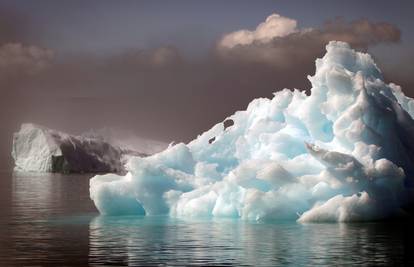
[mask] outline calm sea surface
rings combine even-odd
[[[353,265],[376,266],[414,265],[414,253],[409,249],[412,244],[413,223],[313,224],[302,225],[295,223],[256,223],[237,220],[183,220],[164,217],[105,217],[99,215],[89,197],[89,179],[91,175],[33,175],[2,172],[0,176],[0,266],[102,266],[179,265],[290,266],[334,266]]]

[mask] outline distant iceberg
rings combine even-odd
[[[168,147],[168,143],[161,141],[144,138],[137,135],[133,131],[114,128],[105,128],[107,127],[99,129],[92,129],[88,131],[81,134],[82,137],[97,139],[108,143],[112,145],[120,148],[125,151],[136,152],[145,155],[151,155],[160,152],[164,150]]]
[[[179,217],[225,217],[255,220],[297,220],[301,222],[330,221],[355,221],[374,220],[404,215],[404,208],[412,204],[414,168],[414,100],[403,95],[399,86],[385,83],[381,73],[370,55],[352,50],[347,43],[332,41],[326,47],[327,52],[323,58],[316,60],[316,74],[308,77],[312,85],[310,96],[301,91],[285,89],[275,93],[272,99],[261,98],[253,100],[244,111],[237,112],[187,144],[180,143],[169,147],[164,151],[149,157],[131,157],[126,166],[128,173],[124,176],[112,174],[98,175],[90,180],[90,196],[100,213],[110,215],[135,214],[166,214]]]
[[[21,127],[20,131],[14,134],[13,142],[12,155],[15,162],[15,169],[20,171],[35,172],[83,173],[90,172],[88,173],[107,172],[120,173],[124,171],[124,164],[128,156],[146,156],[146,154],[112,144],[102,138],[71,135],[41,126],[29,123],[24,123]]]

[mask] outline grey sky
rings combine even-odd
[[[414,96],[412,73],[413,45],[414,38],[411,1],[125,1],[47,1],[1,0],[0,5],[0,57],[7,67],[0,66],[0,115],[1,125],[0,158],[8,162],[12,135],[22,122],[28,121],[75,133],[106,126],[131,130],[144,137],[172,141],[188,141],[238,109],[244,109],[250,100],[256,97],[270,97],[273,91],[286,88],[310,89],[305,76],[314,72],[314,58],[323,55],[323,46],[332,37],[350,41],[353,46],[371,52],[384,72],[386,78],[402,85],[407,94]],[[242,29],[253,30],[273,12],[297,21],[299,29],[314,28],[313,32],[288,36],[260,46],[248,46],[233,50],[223,55],[216,46],[223,35]],[[274,55],[267,62],[255,60],[264,52]],[[27,61],[16,63],[15,59],[21,57]],[[328,27],[326,21],[334,21]]]
[[[298,20],[302,27],[316,27],[328,20],[337,17],[343,17],[349,20],[363,18],[391,22],[402,30],[404,34],[402,40],[413,41],[413,34],[410,30],[413,25],[411,15],[413,7],[412,1],[351,0],[345,1],[316,0],[312,1],[231,1],[150,1],[146,0],[138,1],[125,0],[121,2],[104,0],[96,1],[61,1],[45,0],[35,1],[13,0],[2,0],[0,6],[26,20],[27,34],[34,43],[50,47],[56,50],[67,51],[112,52],[128,48],[147,48],[156,45],[171,44],[188,49],[192,47],[200,53],[221,35],[238,28],[252,28],[273,12]]]

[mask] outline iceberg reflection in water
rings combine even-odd
[[[273,266],[300,265],[321,266],[344,265],[348,264],[381,265],[387,266],[408,261],[407,256],[409,252],[404,245],[404,236],[402,228],[398,225],[378,223],[340,224],[307,224],[303,225],[296,223],[259,223],[245,222],[237,219],[203,220],[185,220],[170,218],[166,216],[142,217],[113,217],[99,216],[91,220],[89,234],[89,259],[91,264],[96,265],[117,264],[135,266],[147,263],[175,265],[180,266],[190,264],[202,265]]]

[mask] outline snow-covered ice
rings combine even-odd
[[[132,157],[126,165],[128,172],[125,176],[111,174],[94,176],[90,182],[90,195],[100,213],[109,215],[130,214],[167,214],[180,217],[226,217],[256,220],[297,220],[301,222],[376,220],[404,214],[403,208],[411,205],[414,169],[414,120],[414,100],[403,95],[400,86],[385,83],[381,73],[370,55],[354,51],[346,43],[333,41],[326,46],[327,52],[323,58],[317,59],[315,75],[308,77],[312,85],[310,96],[301,91],[284,89],[275,93],[272,99],[261,98],[253,100],[244,111],[239,111],[217,124],[188,144],[179,143],[149,157]],[[230,121],[233,125],[224,127]]]

